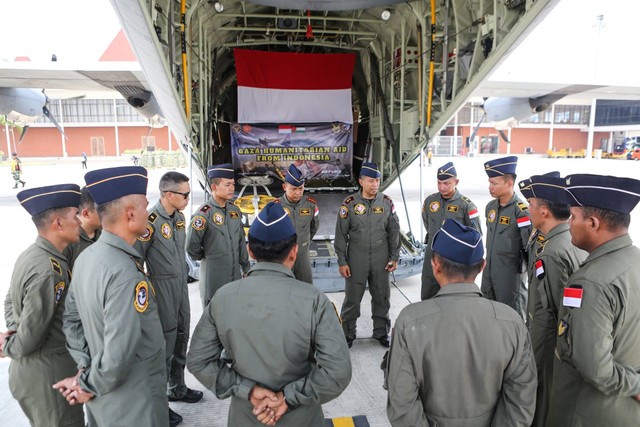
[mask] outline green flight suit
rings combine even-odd
[[[80,237],[79,242],[68,245],[63,253],[69,261],[69,268],[72,272],[75,261],[82,251],[83,251],[98,240],[101,233],[101,229],[96,230],[93,238],[89,238],[89,237],[83,228],[81,226],[80,231]]]
[[[640,268],[640,249],[633,245],[629,235],[625,234],[607,242],[590,253],[579,270],[570,277],[566,289],[582,287],[582,296],[579,308],[564,306],[560,306],[554,375],[547,426],[598,427],[637,427],[640,423],[640,403],[632,397],[640,394]]]
[[[408,305],[401,312],[394,327],[391,347],[388,357],[385,382],[388,391],[387,414],[392,427],[440,426],[445,427],[519,427],[530,426],[535,407],[536,385],[536,370],[529,335],[522,319],[506,305],[485,299],[475,283],[450,283],[431,299]]]
[[[432,194],[425,199],[422,210],[422,219],[426,232],[425,244],[426,243],[424,263],[422,273],[421,298],[423,300],[433,297],[441,289],[433,274],[431,263],[431,258],[432,254],[431,247],[433,237],[440,229],[444,221],[449,218],[455,219],[465,225],[473,228],[482,234],[478,209],[472,201],[458,192],[457,188],[450,199],[444,199],[439,192]]]
[[[240,209],[231,202],[226,202],[225,208],[220,206],[214,200],[201,206],[196,213],[192,216],[187,238],[187,252],[193,260],[201,260],[200,271],[200,291],[203,308],[208,303],[218,289],[229,282],[239,279],[250,267]]]
[[[299,202],[295,203],[290,202],[284,194],[277,200],[289,215],[296,229],[298,249],[298,254],[292,271],[298,280],[313,284],[310,255],[310,244],[320,225],[320,221],[318,216],[319,212],[316,201],[312,197],[303,196]]]
[[[587,253],[572,245],[568,222],[563,222],[551,229],[542,243],[538,243],[538,249],[529,257],[534,259],[528,291],[528,327],[531,337],[538,375],[538,381],[536,410],[533,426],[544,427],[548,411],[551,387],[553,379],[553,367],[554,351],[556,343],[558,316],[558,308],[562,303],[562,292],[571,275],[576,271],[587,256]]]
[[[11,359],[9,370],[9,387],[12,394],[33,426],[84,426],[84,417],[82,405],[70,406],[62,395],[52,388],[53,384],[65,378],[75,375],[77,371],[74,361],[65,345],[65,337],[62,331],[62,316],[71,278],[66,259],[47,239],[40,237],[18,257],[12,276],[8,296],[9,303],[5,302],[5,314],[8,329],[18,331],[6,339],[4,347],[4,354]]]
[[[168,427],[168,400],[166,394],[165,344],[154,289],[144,272],[139,252],[119,237],[104,230],[99,240],[81,253],[77,261],[63,319],[63,328],[69,349],[79,368],[86,369],[79,377],[80,387],[96,395],[87,404],[98,425],[104,427],[128,425],[162,427]]]
[[[336,225],[334,245],[340,267],[348,264],[352,275],[345,279],[345,298],[341,309],[342,326],[346,338],[352,340],[356,338],[356,324],[360,314],[360,305],[367,283],[372,300],[373,338],[378,339],[388,336],[390,328],[389,312],[390,301],[389,272],[385,269],[389,261],[398,261],[400,244],[399,229],[399,222],[392,199],[379,192],[374,199],[364,199],[361,191],[346,198],[340,208]]]
[[[148,274],[156,292],[156,298],[158,305],[158,311],[166,344],[165,351],[168,373],[168,393],[170,397],[181,398],[188,391],[184,379],[184,370],[186,363],[186,353],[189,334],[190,314],[188,283],[188,267],[185,249],[186,233],[185,218],[182,212],[176,211],[170,216],[160,201],[149,211],[147,232],[138,238],[135,246],[146,263]]]
[[[524,319],[526,318],[527,282],[527,267],[528,263],[527,246],[532,229],[527,205],[520,201],[515,193],[505,206],[500,206],[498,198],[491,201],[486,205],[486,218],[487,234],[486,245],[487,249],[486,258],[486,266],[482,275],[481,289],[485,297],[508,305],[518,312]]]
[[[253,414],[248,396],[253,386],[258,384],[274,391],[283,391],[289,410],[276,424],[281,427],[322,427],[324,423],[321,405],[339,396],[351,380],[351,363],[348,348],[344,339],[335,307],[322,292],[295,279],[291,270],[279,263],[258,262],[244,279],[230,283],[218,290],[195,328],[188,356],[187,366],[197,379],[221,399],[231,397],[228,421],[229,427],[261,426]]]
[[[544,234],[540,232],[537,228],[532,228],[532,231],[529,237],[527,244],[528,263],[527,264],[527,283],[531,284],[535,275],[535,270],[533,267],[535,263],[537,256],[541,250],[543,246],[545,238]],[[526,322],[529,323],[529,317],[527,317]]]

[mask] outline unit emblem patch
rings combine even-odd
[[[204,229],[206,224],[206,219],[202,216],[198,215],[193,218],[192,223],[192,228],[199,231]]]
[[[437,201],[435,201],[429,204],[429,210],[434,213],[438,211],[440,207],[440,203]]]
[[[172,234],[172,230],[171,226],[167,223],[163,223],[165,224],[162,224],[161,229],[162,236],[167,239],[171,238]]]
[[[153,229],[150,225],[146,225],[146,229],[144,233],[140,236],[139,235],[138,240],[143,241],[141,242],[146,242],[150,241],[151,238],[153,233]]]
[[[214,224],[219,225],[223,225],[224,223],[224,219],[223,215],[217,212],[213,214],[213,220]]]
[[[55,299],[56,303],[60,301],[61,298],[65,288],[65,283],[62,281],[55,285],[54,291]]]
[[[354,211],[356,215],[361,215],[366,213],[366,208],[364,204],[360,203],[359,203],[354,206]]]
[[[138,312],[142,313],[147,309],[148,305],[148,297],[149,299],[148,290],[148,285],[146,281],[140,281],[136,286],[135,290],[134,307]]]
[[[559,337],[563,336],[566,332],[569,326],[568,322],[566,320],[562,319],[561,319],[558,324],[558,335]]]
[[[346,206],[341,206],[339,210],[339,217],[342,219],[346,219],[348,216],[348,210]]]
[[[491,223],[495,222],[496,216],[497,214],[495,210],[492,210],[488,213],[487,218],[490,223]]]

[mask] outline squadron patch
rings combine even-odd
[[[158,216],[155,212],[152,212],[148,217],[148,221],[153,224],[156,220]]]
[[[447,207],[447,211],[450,212],[458,212],[458,208],[459,209],[457,205],[448,205]]]
[[[364,204],[360,203],[359,203],[354,206],[354,211],[356,215],[361,215],[366,213],[366,208]]]
[[[214,224],[219,225],[223,225],[224,223],[224,216],[221,214],[217,212],[213,214],[213,220]]]
[[[185,228],[185,222],[183,221],[180,221],[176,222],[176,229],[179,230],[184,230]]]
[[[380,214],[384,213],[384,207],[380,206],[376,206],[372,208],[372,213],[375,214]]]
[[[172,234],[172,230],[171,226],[167,223],[163,223],[161,227],[161,233],[164,238],[167,239],[171,238]]]
[[[62,271],[61,266],[58,260],[50,257],[49,259],[52,267],[53,271],[61,275],[62,275]]]
[[[490,223],[493,223],[495,221],[496,217],[496,211],[494,210],[492,210],[488,213],[487,218]]]
[[[440,203],[437,201],[435,201],[429,204],[429,210],[433,213],[437,212],[438,211],[440,207]]]
[[[561,318],[558,324],[558,337],[559,337],[563,336],[566,332],[569,326],[568,322],[566,320],[562,319]]]
[[[136,285],[135,292],[134,303],[134,307],[138,312],[143,313],[147,309],[149,296],[148,293],[148,285],[146,281],[141,281]]]
[[[60,301],[61,298],[65,288],[65,283],[62,281],[55,285],[54,290],[55,299],[56,303]]]
[[[196,230],[200,231],[204,229],[206,224],[206,220],[207,219],[202,216],[198,215],[193,218],[192,223],[192,228]]]
[[[348,211],[347,207],[343,205],[343,206],[340,207],[339,212],[339,217],[342,219],[346,219],[348,216]]]
[[[539,259],[535,262],[535,271],[536,277],[539,281],[545,277],[545,271],[544,264],[543,260]]]
[[[146,242],[150,241],[153,234],[153,229],[150,225],[146,225],[146,229],[144,233],[140,236],[138,238],[139,241]]]
[[[505,225],[509,225],[510,221],[510,217],[508,216],[500,216],[499,219],[499,224]]]
[[[239,217],[239,213],[235,211],[230,211],[229,214],[230,218],[234,219],[238,219]]]

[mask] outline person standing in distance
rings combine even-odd
[[[525,319],[527,292],[526,286],[528,261],[527,246],[531,232],[531,222],[527,205],[518,198],[514,191],[514,185],[516,178],[517,156],[510,156],[490,161],[485,163],[485,171],[489,178],[489,192],[494,199],[486,205],[487,247],[486,267],[483,271],[481,289],[485,297],[509,305]]]
[[[319,217],[319,210],[316,201],[310,197],[303,197],[305,181],[300,171],[295,165],[291,164],[285,176],[285,181],[283,184],[284,194],[277,200],[290,217],[295,227],[298,238],[298,252],[295,264],[294,263],[293,273],[298,280],[313,284],[310,255],[309,251],[311,242],[318,229],[320,224]]]
[[[388,355],[385,381],[388,391],[387,414],[392,427],[439,426],[498,426],[523,427],[530,426],[535,407],[536,387],[536,370],[529,336],[522,319],[506,305],[483,298],[474,280],[484,266],[482,237],[475,229],[466,226],[453,219],[446,219],[442,227],[433,238],[431,263],[435,277],[442,288],[432,299],[408,305],[401,311],[394,328],[391,348]]]
[[[345,278],[345,297],[341,312],[343,331],[350,348],[356,337],[356,324],[360,314],[360,305],[368,283],[372,301],[373,338],[379,341],[383,347],[389,347],[389,339],[390,321],[389,317],[390,299],[389,273],[396,270],[399,256],[400,241],[399,234],[399,222],[392,199],[378,191],[381,177],[376,164],[364,162],[361,168],[359,180],[361,191],[346,198],[340,208],[336,225],[334,246],[337,254],[340,274]]]
[[[70,407],[64,398],[51,387],[54,383],[76,372],[75,363],[65,345],[65,337],[62,331],[62,315],[68,294],[71,275],[66,258],[63,254],[66,247],[79,240],[80,224],[77,218],[80,195],[80,187],[74,184],[57,185],[23,190],[17,196],[22,206],[30,214],[38,232],[37,240],[19,256],[14,268],[5,306],[5,315],[8,331],[0,333],[0,357],[11,357],[9,368],[9,387],[12,394],[33,426],[84,426],[84,416],[82,406]]]
[[[97,206],[103,228],[101,238],[82,252],[76,261],[72,283],[63,318],[63,328],[67,341],[67,346],[78,366],[78,373],[54,384],[70,404],[86,403],[99,427],[115,427],[123,424],[160,427],[169,427],[168,402],[166,392],[165,344],[158,312],[155,289],[145,273],[139,252],[133,246],[139,236],[146,232],[147,216],[147,170],[141,167],[132,166],[101,169],[88,172],[85,176],[86,185]]]
[[[247,252],[241,210],[230,201],[234,198],[234,170],[232,164],[222,164],[209,168],[208,176],[211,181],[212,200],[202,205],[193,215],[187,237],[187,251],[192,260],[201,260],[200,273],[200,293],[203,307],[205,307],[218,289],[225,284],[238,279],[249,270],[250,266]]]
[[[448,162],[437,170],[437,184],[438,192],[427,197],[423,203],[422,218],[426,231],[425,241],[426,245],[422,274],[421,301],[430,298],[440,291],[440,287],[434,277],[429,260],[431,259],[431,243],[433,237],[441,227],[445,219],[451,218],[475,229],[482,234],[478,209],[470,199],[460,194],[457,188],[459,181],[455,167],[452,162]]]
[[[22,169],[21,165],[21,161],[18,157],[16,152],[12,153],[11,170],[12,176],[14,180],[14,185],[13,189],[18,188],[18,184],[21,184],[23,188],[27,182],[21,180]]]
[[[142,256],[155,289],[160,319],[166,344],[165,351],[167,370],[167,393],[169,401],[183,401],[187,403],[196,403],[203,397],[202,392],[188,388],[185,383],[184,372],[189,331],[190,313],[188,284],[188,268],[185,249],[186,234],[185,219],[182,211],[188,204],[190,192],[189,178],[180,172],[170,171],[162,176],[159,183],[160,199],[149,212],[146,232],[138,238],[135,246]],[[169,408],[169,419],[170,427],[178,424],[183,420],[181,416]]]
[[[572,245],[568,222],[570,215],[569,204],[552,201],[562,199],[565,193],[563,178],[547,175],[533,176],[526,181],[520,181],[520,191],[528,199],[532,225],[544,235],[545,239],[530,256],[533,260],[531,268],[529,287],[527,324],[531,337],[538,375],[538,384],[535,415],[533,426],[544,427],[548,412],[551,386],[553,379],[553,364],[556,341],[556,329],[558,321],[558,309],[561,303],[563,290],[569,278],[579,267],[588,254]]]
[[[323,427],[324,419],[321,405],[339,396],[351,380],[351,364],[349,352],[342,333],[335,307],[323,293],[314,287],[295,279],[292,270],[298,250],[295,228],[280,204],[271,202],[262,209],[249,228],[249,253],[258,261],[245,278],[228,284],[219,289],[205,310],[195,329],[188,356],[188,368],[201,383],[221,399],[232,397],[227,424],[234,427],[269,425]]]
[[[546,426],[575,426],[628,427],[637,426],[640,419],[640,315],[640,249],[634,245],[628,233],[632,211],[640,200],[640,181],[635,179],[586,174],[568,175],[564,183],[571,212],[569,223],[572,243],[589,254],[578,270],[572,275],[563,291],[559,314],[550,405]]]

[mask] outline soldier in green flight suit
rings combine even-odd
[[[561,303],[563,290],[570,276],[579,268],[587,253],[572,245],[568,222],[570,215],[569,204],[552,201],[565,194],[564,179],[548,174],[540,176],[533,176],[528,180],[520,182],[520,190],[528,200],[532,225],[546,237],[529,256],[533,259],[528,290],[528,309],[527,324],[531,337],[538,375],[538,383],[535,414],[532,426],[545,427],[553,378],[553,364],[557,333],[558,309]]]
[[[425,243],[426,243],[424,263],[422,273],[421,299],[424,300],[432,297],[439,291],[440,287],[434,277],[431,267],[431,246],[432,238],[441,227],[445,219],[450,218],[455,219],[465,225],[472,227],[482,234],[478,209],[470,199],[460,194],[457,188],[459,181],[455,167],[452,162],[448,162],[437,170],[437,182],[438,192],[430,195],[424,200],[422,211],[422,218],[426,231]]]
[[[62,329],[62,317],[71,278],[67,260],[63,253],[68,245],[79,240],[80,224],[77,218],[80,189],[76,184],[62,184],[21,191],[16,197],[31,216],[38,232],[37,240],[19,256],[14,268],[5,306],[5,318],[8,331],[0,333],[0,357],[10,357],[9,376],[9,387],[12,394],[33,426],[84,426],[84,417],[82,407],[70,407],[62,396],[51,387],[54,383],[76,372],[75,363],[66,347],[65,339]]]
[[[79,254],[92,244],[98,240],[101,232],[101,224],[99,216],[96,209],[95,203],[87,188],[83,187],[81,190],[79,209],[79,217],[81,225],[79,242],[68,245],[64,253],[69,262],[69,268],[73,271],[73,266]]]
[[[640,249],[634,245],[628,233],[631,217],[630,213],[640,200],[640,180],[598,175],[581,174],[567,176],[564,183],[567,201],[571,206],[570,230],[572,244],[590,253],[582,265],[570,278],[562,294],[557,331],[552,387],[547,426],[576,426],[627,427],[638,426],[640,418],[640,306]]]
[[[81,253],[77,260],[63,319],[63,328],[67,341],[67,346],[77,364],[78,373],[53,385],[67,398],[69,404],[86,403],[99,427],[130,425],[167,427],[169,423],[166,384],[165,343],[156,300],[156,291],[144,271],[140,255],[134,247],[137,237],[145,233],[147,222],[146,200],[147,172],[143,167],[129,166],[95,170],[84,175],[87,187],[96,203],[103,227],[101,238]]]
[[[188,368],[201,383],[222,399],[231,397],[227,426],[238,427],[266,425],[323,427],[324,419],[321,405],[339,396],[351,380],[351,361],[335,308],[326,296],[316,288],[296,279],[291,271],[297,252],[295,228],[280,204],[271,202],[262,209],[249,228],[249,251],[257,263],[245,278],[228,284],[219,289],[205,310],[195,329],[188,356]]]
[[[486,205],[487,247],[486,267],[482,276],[481,289],[485,297],[509,305],[525,319],[527,292],[526,286],[528,261],[527,246],[531,232],[531,223],[527,205],[518,198],[514,191],[514,185],[516,177],[517,156],[511,156],[497,159],[485,163],[485,171],[489,178],[489,192],[494,199]]]
[[[202,260],[200,268],[200,291],[203,307],[206,306],[217,290],[225,284],[238,279],[249,270],[250,266],[247,252],[241,210],[230,201],[234,198],[234,170],[232,164],[222,164],[209,168],[208,176],[211,180],[212,200],[202,205],[193,215],[187,237],[187,252],[193,260]]]
[[[296,233],[298,237],[298,254],[294,265],[293,272],[297,279],[308,283],[313,284],[310,255],[309,251],[311,242],[319,227],[319,210],[315,200],[310,197],[303,197],[305,181],[300,171],[295,165],[291,164],[287,172],[283,186],[285,193],[276,201],[282,204],[283,208],[289,215],[296,229]]]
[[[149,276],[156,292],[159,314],[166,343],[165,352],[167,365],[168,383],[167,390],[169,401],[183,401],[189,403],[196,403],[204,396],[202,392],[190,389],[186,386],[184,379],[187,345],[189,334],[190,312],[188,284],[188,268],[185,249],[186,233],[185,218],[182,211],[188,204],[190,192],[189,178],[184,174],[174,171],[169,171],[162,176],[159,183],[160,199],[149,212],[146,232],[137,239],[136,246],[146,264]],[[169,426],[177,425],[183,418],[169,407]]]
[[[372,300],[373,338],[379,341],[382,346],[389,347],[389,339],[390,321],[389,317],[390,299],[389,273],[397,269],[400,245],[399,232],[399,223],[392,200],[378,191],[381,176],[376,164],[364,162],[361,168],[359,180],[361,191],[346,198],[340,208],[336,225],[334,245],[338,259],[340,273],[345,279],[345,297],[341,312],[343,330],[349,347],[351,347],[356,337],[356,324],[360,314],[360,305],[367,283]]]

